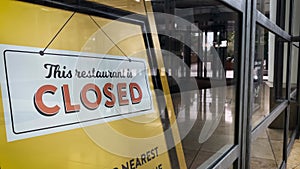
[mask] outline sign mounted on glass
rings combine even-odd
[[[140,115],[153,112],[153,105],[146,65],[146,61],[142,59],[124,57],[89,53],[83,53],[70,51],[52,50],[42,56],[39,53],[37,48],[32,48],[15,46],[1,45],[0,48],[3,55],[1,61],[3,65],[2,71],[4,75],[2,82],[7,137],[8,141],[12,141],[47,134],[63,131],[67,130]]]

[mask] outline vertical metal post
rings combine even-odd
[[[297,80],[297,94],[296,98],[298,105],[297,103],[297,107],[298,123],[297,121],[298,126],[297,137],[299,140],[300,130],[300,113],[299,115],[300,111],[300,66],[299,68],[300,62],[300,48],[298,48],[298,65]],[[300,25],[299,28],[299,34],[297,35],[300,35]],[[299,44],[300,46],[300,41]]]
[[[184,62],[188,67],[189,68],[191,68],[191,50],[186,44],[184,47]],[[191,28],[192,27],[188,26],[184,36],[186,36],[183,38],[186,38],[186,42],[188,42],[188,44],[191,44]],[[190,69],[188,70],[186,69],[184,72],[185,77],[190,77]]]
[[[204,76],[202,77],[207,78],[207,64],[208,66],[207,61],[208,51],[207,47],[208,39],[208,34],[206,29],[205,31],[204,38],[205,38],[205,42],[204,46],[205,44],[204,59],[204,65],[205,69],[204,72]]]
[[[240,70],[245,72],[241,74],[241,81],[242,86],[240,96],[243,102],[239,105],[240,107],[240,113],[242,117],[241,128],[240,134],[241,139],[240,143],[241,147],[241,152],[239,168],[248,169],[250,168],[251,143],[251,133],[252,125],[251,127],[252,115],[253,99],[252,95],[253,83],[253,71],[252,71],[254,63],[255,36],[256,20],[256,0],[246,0],[246,5],[245,12],[243,18],[244,21],[243,36],[244,51],[242,51],[244,56],[243,55],[244,60],[242,63],[242,68],[244,68]]]
[[[291,91],[291,64],[292,56],[291,58],[292,52],[292,42],[288,42],[287,61],[286,81],[286,100],[290,101],[289,102],[289,104],[287,108],[284,113],[285,126],[284,127],[284,136],[283,155],[283,160],[285,163],[285,167],[286,167],[288,156],[288,148],[289,128],[290,110],[290,103],[291,99],[290,95]],[[292,19],[293,12],[293,8],[294,0],[290,0],[290,4],[289,19],[289,28],[288,32],[291,36],[293,34],[292,30],[293,26]]]
[[[216,60],[220,58],[216,58],[215,58],[216,56],[212,56],[211,69],[212,67],[212,78],[217,79],[217,72],[218,66],[216,64]],[[217,31],[215,30],[213,30],[213,47],[216,49],[217,53],[219,54],[219,48],[216,48],[215,46],[218,42],[218,38]],[[218,54],[218,57],[220,56]]]
[[[197,59],[197,78],[202,77],[203,67],[203,60],[199,59],[204,57],[200,56],[198,56]],[[203,40],[203,36],[202,31],[198,30],[198,40],[197,38],[198,44],[198,54],[203,55],[203,51],[202,48],[203,44],[201,43],[203,43],[202,38]],[[199,21],[197,27],[198,25],[198,29],[200,25]]]
[[[298,65],[297,79],[297,99],[296,99],[298,104],[297,107],[297,112],[298,120],[297,124],[298,124],[297,134],[297,138],[299,139],[300,127],[300,105],[299,107],[300,103],[300,68]],[[300,64],[300,48],[298,48],[298,64],[299,66]],[[299,31],[298,35],[300,35],[300,25],[299,27]],[[300,41],[299,44],[300,46]]]
[[[283,57],[284,53],[284,45],[278,36],[276,36],[275,39],[275,50],[274,67],[278,68],[277,69],[277,71],[274,71],[274,79],[275,95],[276,99],[283,99],[282,94],[283,96],[283,90],[282,92],[283,84],[283,65],[284,61]],[[285,8],[286,4],[286,0],[277,0],[277,1],[276,22],[278,26],[282,28],[284,31],[285,27],[285,13],[286,9]]]

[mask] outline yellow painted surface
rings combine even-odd
[[[134,157],[139,157],[141,153],[152,149],[158,147],[159,156],[146,164],[138,168],[141,169],[153,169],[161,163],[164,169],[171,168],[168,154],[166,148],[161,122],[158,115],[157,104],[154,99],[155,112],[142,116],[110,122],[93,126],[30,138],[11,142],[7,142],[6,137],[3,102],[0,97],[0,168],[3,169],[92,169],[111,169],[118,167],[132,159],[113,152],[115,150],[131,154]],[[47,45],[56,33],[72,14],[72,12],[16,1],[8,0],[0,0],[0,44],[5,44],[43,48]],[[95,23],[93,23],[89,16],[81,14],[76,14],[48,48],[54,49],[100,53],[106,53],[114,55],[123,55],[105,35],[101,33]],[[129,56],[137,57],[146,59],[145,48],[143,40],[141,35],[136,35],[133,33],[139,30],[138,26],[123,23],[113,22],[120,27],[112,29],[108,29],[107,32],[123,51]],[[105,28],[105,25],[111,23],[111,20],[94,17],[98,24]],[[95,37],[95,42],[91,42],[91,37]],[[131,31],[132,36],[126,37],[125,34],[130,34]],[[129,30],[129,32],[122,32],[122,30]],[[102,148],[99,143],[106,146]],[[126,38],[120,39],[119,35]],[[103,139],[108,141],[102,143]],[[113,149],[107,149],[108,146]],[[153,99],[155,95],[153,91]]]
[[[154,44],[155,52],[158,64],[159,69],[161,74],[161,80],[164,94],[168,110],[168,114],[172,128],[172,131],[174,142],[176,146],[175,147],[179,165],[181,169],[186,169],[187,167],[185,158],[182,146],[181,141],[180,135],[176,119],[176,117],[170,92],[168,84],[168,82],[164,69],[163,57],[160,48],[159,40],[157,35],[156,34],[152,34],[152,36]],[[150,25],[151,32],[157,32],[156,28],[155,24],[156,25],[153,13],[151,13],[152,11],[151,2],[146,2],[147,11],[149,12],[148,17],[148,18]]]
[[[136,13],[143,14],[145,15],[146,14],[144,6],[143,0],[89,0],[87,1],[94,2],[104,4],[110,6],[124,10]]]

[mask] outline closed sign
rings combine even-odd
[[[38,53],[39,49],[14,46],[1,45],[1,52],[3,55],[3,72],[5,76],[2,81],[4,91],[2,91],[5,104],[5,118],[8,142],[10,141],[42,135],[110,121],[141,115],[147,113],[153,112],[152,100],[146,67],[146,63],[143,59],[128,58],[121,56],[101,55],[97,54],[52,50],[42,56]]]

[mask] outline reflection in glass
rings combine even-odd
[[[262,27],[257,25],[256,29],[255,50],[255,58],[253,72],[253,90],[252,95],[254,103],[253,102],[252,128],[256,127],[274,108],[279,105],[284,97],[285,91],[284,83],[285,78],[284,67],[283,68],[284,63],[280,62],[279,64],[275,56],[275,34],[271,33]],[[278,64],[275,68],[275,65],[276,60]],[[282,56],[278,55],[279,58],[283,58]],[[281,65],[282,69],[279,68]]]
[[[187,168],[207,168],[211,163],[222,155],[234,145],[235,123],[237,69],[240,55],[239,50],[239,41],[240,33],[238,28],[239,24],[239,14],[226,7],[219,2],[214,0],[201,0],[201,3],[193,1],[175,1],[174,4],[163,4],[168,6],[161,8],[162,4],[155,1],[152,2],[153,6],[155,12],[162,12],[171,14],[171,17],[165,18],[156,16],[157,29],[162,50],[163,60],[171,94],[180,134],[182,138],[182,144]],[[190,130],[186,126],[191,124]],[[169,8],[166,12],[165,8]],[[185,23],[193,23],[189,25]]]
[[[292,61],[291,70],[291,93],[292,91],[291,97],[292,101],[298,101],[300,95],[299,94],[300,93],[296,91],[299,90],[300,84],[297,85],[297,81],[299,77],[300,78],[298,74],[299,70],[299,49],[300,43],[298,42],[293,42],[292,52],[291,63]],[[299,114],[298,110],[300,110],[295,104],[291,104],[290,121],[290,131],[291,131],[295,130],[297,125],[299,125],[299,123],[297,119],[299,119]],[[295,6],[293,12],[292,22],[296,24],[293,24],[293,30],[292,28],[293,35],[299,35],[299,23],[298,25],[299,21],[300,10],[298,10],[295,8],[296,6],[300,6],[300,1],[294,1],[294,6]],[[292,133],[294,132],[290,132],[289,136],[289,140],[292,137]],[[298,99],[297,100],[297,95],[298,94],[299,96],[298,97]]]
[[[231,103],[227,103],[225,107],[224,113],[218,123],[216,117],[214,108],[220,108],[220,105],[215,105],[217,104],[216,100],[218,96],[217,94],[218,90],[227,90],[221,87],[220,88],[200,90],[199,96],[195,96],[196,99],[192,105],[195,107],[190,106],[184,110],[188,116],[188,118],[196,118],[195,124],[191,130],[185,138],[184,138],[182,143],[185,155],[188,168],[196,168],[201,166],[201,168],[205,168],[214,160],[219,157],[227,150],[231,147],[234,141],[234,127],[233,123],[235,119],[234,118],[234,105]],[[218,126],[214,129],[207,128],[210,122],[218,124],[216,125]],[[180,131],[185,128],[179,123]],[[196,104],[199,108],[198,112],[195,112]],[[178,117],[179,121],[187,117]],[[229,90],[234,90],[234,88],[230,88]],[[173,105],[182,107],[182,105]],[[233,97],[228,95],[228,98]],[[191,93],[195,93],[192,90]]]
[[[288,22],[280,22],[279,19],[287,21],[289,20],[290,6],[291,0],[277,1],[278,0],[257,0],[257,10],[259,11],[267,17],[274,23],[281,27],[283,30],[287,31],[289,30],[289,26]],[[296,15],[294,14],[294,16],[298,16]],[[279,7],[281,8],[276,8]],[[277,14],[280,13],[279,15]]]
[[[267,17],[274,23],[276,23],[277,4],[277,0],[257,0],[257,10],[259,11]]]
[[[295,43],[294,41],[294,46],[292,48],[292,55],[291,60],[292,58],[291,73],[291,91],[294,91],[297,87],[297,79],[298,65],[299,67],[298,62],[298,56],[299,48],[298,48],[300,43],[299,42]],[[295,96],[294,98],[291,98],[295,100]]]
[[[283,146],[284,129],[280,129],[268,127],[256,140],[252,142],[251,149],[251,168],[253,169],[264,168],[271,169],[275,169],[279,168],[282,162]],[[284,125],[283,120],[280,127],[283,128]]]
[[[294,43],[294,45],[292,48],[292,56],[291,61],[292,59],[291,72],[291,100],[293,101],[297,101],[297,81],[298,77],[297,76],[299,67],[298,64],[298,59],[299,53],[298,55],[299,50],[300,49],[295,46],[299,46],[299,41],[298,43]],[[290,131],[289,136],[289,143],[292,136],[293,132],[297,127],[297,125],[299,125],[297,120],[299,115],[298,112],[297,114],[298,109],[297,105],[292,103],[290,109],[290,116],[289,127]]]
[[[270,1],[275,1],[273,0],[257,0],[257,10],[258,10],[262,13],[266,15],[268,18],[270,15]]]

